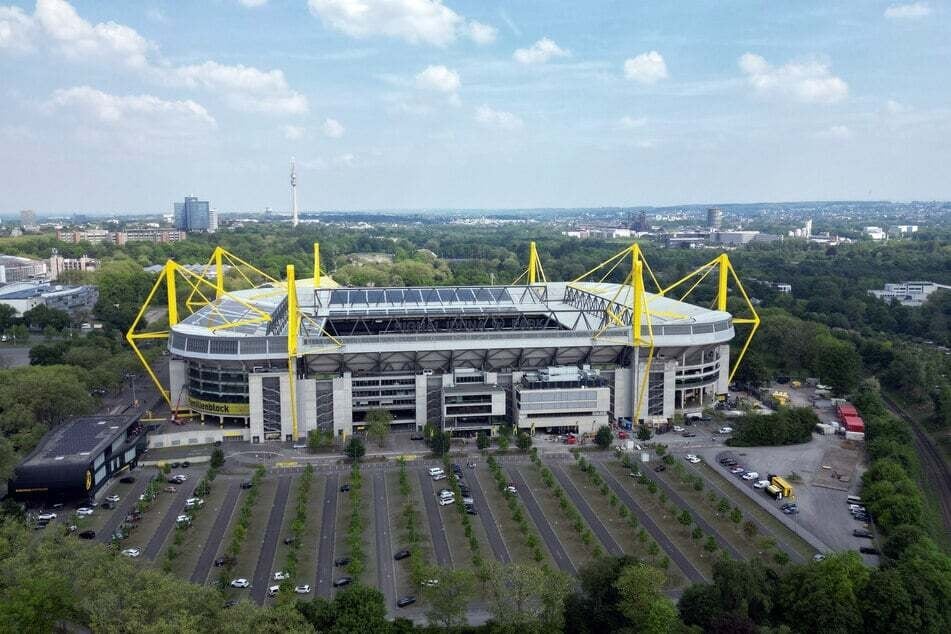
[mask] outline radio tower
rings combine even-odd
[[[298,212],[297,187],[296,167],[294,158],[292,156],[290,167],[291,167],[290,174],[290,181],[292,193],[292,223],[294,227],[298,226],[299,222]]]

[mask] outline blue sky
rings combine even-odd
[[[0,4],[0,212],[34,207],[38,212],[167,210],[188,192],[210,200],[223,212],[288,208],[288,161],[296,156],[302,209],[349,209],[555,207],[837,199],[951,199],[951,33],[948,3],[940,0],[831,2],[470,0],[217,0],[109,2],[49,0]]]

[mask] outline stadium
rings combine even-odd
[[[299,280],[289,264],[285,280],[276,279],[218,247],[202,275],[169,260],[141,311],[142,316],[164,284],[169,311],[169,330],[139,333],[137,319],[126,337],[135,350],[142,339],[168,338],[169,385],[162,386],[142,355],[138,354],[178,420],[195,420],[213,431],[204,438],[257,442],[300,440],[316,428],[340,438],[364,429],[370,411],[388,410],[393,430],[420,430],[429,421],[458,436],[493,431],[506,422],[531,433],[590,433],[604,424],[632,421],[655,425],[667,424],[677,413],[697,413],[720,398],[760,321],[725,253],[665,289],[657,281],[636,243],[574,281],[547,281],[533,242],[526,271],[511,285],[378,288],[341,288],[321,271],[318,245],[314,245],[314,274]],[[713,308],[687,303],[686,298],[709,275],[718,282]],[[736,318],[726,310],[730,282],[739,290],[752,317]],[[738,324],[749,324],[749,335],[730,370],[730,344]],[[222,270],[227,264],[239,271],[250,288],[228,291]],[[621,283],[605,281],[614,271],[630,270]],[[653,282],[657,292],[645,291],[645,279]]]

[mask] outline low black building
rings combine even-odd
[[[145,430],[137,420],[137,415],[101,416],[71,417],[57,425],[43,437],[39,444],[15,469],[9,481],[8,492],[16,499],[23,500],[66,501],[93,497],[98,489],[115,473],[127,467],[133,468],[146,448],[147,440]]]

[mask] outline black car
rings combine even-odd
[[[731,459],[729,456],[725,456],[720,458],[719,457],[718,462],[721,464],[725,464]]]
[[[420,434],[415,434],[410,437],[411,440],[416,441],[420,441],[424,440],[424,436]]]
[[[352,577],[344,576],[334,580],[333,585],[335,587],[340,587],[348,585],[353,581]]]
[[[666,465],[662,464],[658,464],[658,465],[654,467],[654,471],[657,472],[661,472],[666,470]]]
[[[881,553],[877,548],[864,546],[859,548],[859,552],[865,554],[874,555],[878,555]]]
[[[398,599],[397,604],[398,607],[406,607],[416,602],[416,598],[412,596],[405,596]]]
[[[227,556],[219,558],[214,561],[214,567],[222,567],[230,563],[234,562],[233,558]]]
[[[96,532],[93,530],[86,530],[77,534],[79,538],[88,540],[96,538]]]
[[[120,482],[126,484],[130,484],[134,483],[136,479],[135,478],[134,476],[125,476],[119,479]]]
[[[681,436],[687,438],[695,437],[698,435],[694,432],[686,431],[681,434]]]
[[[110,509],[115,508],[115,504],[106,500],[99,505],[101,509]]]
[[[181,463],[181,467],[184,468],[188,468],[191,466],[189,461],[184,461]]]
[[[471,515],[478,515],[477,511],[474,507],[474,506],[469,505],[471,506],[466,506],[465,509],[466,514]]]
[[[344,484],[339,488],[340,492],[349,492],[351,489],[350,484]]]
[[[292,537],[285,537],[283,541],[285,545],[290,545],[294,543],[296,538]]]
[[[245,490],[250,489],[253,487],[253,483],[249,481],[247,481],[241,483],[240,488]]]
[[[171,468],[174,469],[178,468],[182,465],[178,462],[172,462],[171,464]]]
[[[349,557],[344,556],[339,558],[335,559],[334,564],[336,567],[340,567],[345,566],[349,564],[351,560]]]
[[[873,537],[872,533],[868,530],[864,529],[856,529],[852,531],[853,536],[868,539],[872,539]]]
[[[408,549],[403,549],[394,554],[394,560],[401,560],[410,557],[411,553]]]

